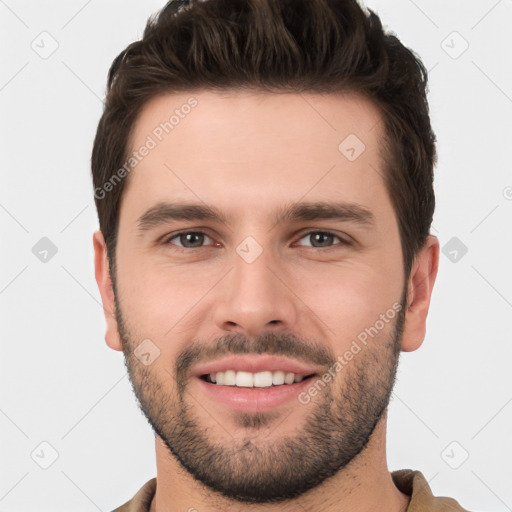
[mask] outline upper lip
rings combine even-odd
[[[319,372],[318,368],[308,366],[304,364],[294,360],[276,356],[262,355],[256,356],[252,355],[244,356],[233,356],[220,359],[198,367],[193,372],[193,376],[198,377],[212,373],[222,372],[227,370],[244,371],[254,373],[265,371],[276,371],[281,370],[287,373],[293,373],[297,375],[307,376]]]

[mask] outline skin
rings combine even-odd
[[[438,266],[440,242],[431,235],[415,259],[408,280],[404,281],[402,254],[397,220],[383,181],[383,165],[379,151],[384,131],[378,108],[358,95],[272,94],[232,90],[221,93],[205,91],[164,95],[150,101],[139,115],[130,143],[132,150],[140,147],[155,128],[193,95],[199,103],[130,173],[120,209],[115,297],[102,232],[94,232],[95,273],[106,314],[106,342],[110,348],[124,352],[129,375],[142,408],[156,432],[157,490],[150,511],[329,511],[405,510],[410,500],[394,486],[386,461],[386,409],[394,380],[400,351],[415,351],[424,341],[427,315]],[[354,339],[391,307],[405,299],[404,290],[409,292],[400,314],[386,324],[307,405],[295,399],[267,413],[241,414],[213,402],[191,376],[193,368],[229,353],[278,353],[292,359],[301,355],[324,370],[349,349]],[[345,220],[323,220],[274,223],[275,210],[304,200],[357,203],[374,213],[375,225],[365,226]],[[223,211],[227,222],[173,220],[138,235],[137,220],[148,209],[161,201],[205,203]],[[337,148],[349,134],[355,134],[367,147],[355,161],[349,161]],[[256,239],[263,253],[249,264],[235,250],[248,235]],[[146,338],[161,352],[150,365],[142,364],[133,351]],[[183,230],[209,235],[192,248],[173,234]],[[317,240],[313,232],[330,232],[337,237]]]

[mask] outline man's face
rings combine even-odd
[[[405,310],[402,254],[397,221],[383,181],[384,168],[379,152],[383,134],[382,121],[373,105],[354,96],[203,92],[162,96],[147,104],[136,124],[129,148],[137,150],[151,138],[157,143],[130,174],[121,205],[116,260],[116,317],[130,378],[144,414],[172,454],[195,479],[226,496],[240,501],[268,503],[298,496],[339,471],[364,450],[378,422],[384,418],[395,375]],[[206,381],[206,364],[242,355],[249,366],[233,361],[221,364],[221,370],[251,369],[279,382],[281,365],[286,375],[295,363],[303,381],[262,388],[244,387],[241,373],[239,388]],[[224,218],[186,216],[147,214],[158,205],[211,207]],[[197,102],[167,134],[156,128],[193,96]],[[315,203],[341,207],[345,215],[333,216]]]

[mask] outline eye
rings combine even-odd
[[[168,238],[164,240],[164,244],[169,244],[176,245],[179,247],[187,249],[199,248],[203,247],[204,239],[212,240],[209,236],[202,232],[191,231],[187,232],[183,232],[175,234]],[[171,241],[177,239],[179,243],[174,243]]]
[[[325,247],[331,247],[334,239],[337,239],[341,244],[348,245],[347,241],[343,240],[338,236],[333,233],[324,231],[312,231],[307,233],[301,237],[301,240],[309,238],[313,245],[301,244],[297,244],[308,247],[320,248]]]
[[[210,242],[206,244],[210,246],[213,241],[206,233],[199,231],[188,231],[174,234],[163,240],[164,245],[170,244],[182,249],[197,249],[205,247],[205,242]],[[349,242],[340,238],[339,236],[327,231],[312,231],[303,235],[299,240],[310,240],[311,244],[297,243],[297,245],[301,246],[317,248],[329,248],[335,245],[349,245]]]

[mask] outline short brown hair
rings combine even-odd
[[[142,107],[159,94],[197,90],[248,89],[270,92],[322,93],[355,92],[363,95],[379,107],[386,128],[381,152],[385,168],[384,181],[397,217],[401,239],[405,278],[409,277],[414,258],[426,241],[434,213],[433,169],[436,161],[435,137],[431,127],[427,99],[427,71],[415,53],[403,46],[395,35],[385,32],[377,15],[369,10],[364,11],[355,0],[170,0],[160,12],[148,20],[142,39],[131,44],[116,57],[109,70],[106,100],[93,145],[91,163],[100,228],[105,237],[112,279],[115,274],[115,252],[121,199],[126,180],[122,180],[103,198],[96,193],[127,160],[130,135]]]

